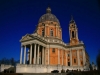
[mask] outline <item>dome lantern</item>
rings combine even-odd
[[[46,10],[46,13],[51,13],[51,8],[49,6]]]

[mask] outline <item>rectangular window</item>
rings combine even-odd
[[[50,36],[53,36],[53,29],[51,29],[50,32]]]
[[[55,48],[54,49],[53,47],[52,52],[55,53]]]
[[[42,35],[44,38],[44,29],[42,29]]]
[[[74,63],[76,63],[76,59],[74,59]]]
[[[70,66],[70,62],[68,62],[68,66]]]
[[[68,52],[67,56],[69,57],[70,55]]]
[[[80,54],[82,57],[83,54],[81,50]]]
[[[83,62],[81,60],[81,65],[83,65]]]

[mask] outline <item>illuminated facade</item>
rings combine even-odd
[[[57,70],[61,71],[62,69],[67,70],[67,69],[71,70],[75,70],[80,69],[80,70],[89,69],[89,57],[85,49],[84,44],[82,41],[79,41],[78,36],[78,31],[77,26],[75,22],[72,17],[69,23],[69,28],[70,42],[68,44],[63,42],[62,37],[62,28],[61,28],[59,20],[56,17],[56,16],[51,13],[51,10],[49,6],[46,10],[46,14],[42,15],[39,20],[36,30],[31,34],[27,34],[21,38],[23,39],[20,40],[21,44],[20,62],[20,64],[17,64],[16,68],[16,72],[19,73],[43,73],[47,72],[49,73],[53,70]],[[23,60],[25,61],[22,61]]]

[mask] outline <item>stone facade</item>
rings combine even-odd
[[[78,31],[77,26],[72,16],[70,23],[69,21],[69,28],[70,42],[68,43],[64,43],[62,39],[62,28],[61,28],[59,20],[56,17],[56,16],[51,13],[51,9],[48,7],[45,14],[44,15],[40,17],[36,30],[31,34],[27,34],[21,38],[23,39],[20,40],[21,44],[20,61],[20,62],[21,63],[16,66],[16,72],[19,73],[46,73],[44,72],[50,73],[51,71],[56,69],[57,70],[61,71],[61,69],[63,69],[67,70],[67,69],[71,70],[75,70],[80,69],[80,70],[89,69],[88,64],[89,66],[89,57],[85,49],[84,43],[78,39]],[[25,59],[24,60],[24,61],[21,60]],[[23,54],[24,51],[24,56]]]

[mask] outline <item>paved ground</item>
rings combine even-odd
[[[23,73],[23,75],[67,75],[67,73]]]

